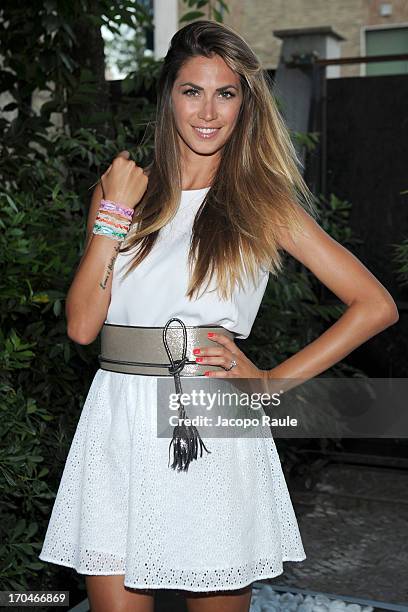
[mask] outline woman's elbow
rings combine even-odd
[[[73,341],[78,344],[84,345],[88,345],[92,343],[97,337],[99,333],[99,329],[97,330],[92,329],[90,325],[79,324],[75,322],[68,321],[67,326],[67,336]]]
[[[390,300],[386,300],[379,303],[376,303],[373,307],[377,316],[381,321],[384,326],[388,327],[398,322],[399,318],[399,312],[396,303],[391,298]]]

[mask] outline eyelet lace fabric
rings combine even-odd
[[[79,573],[97,575],[124,574],[124,585],[135,588],[169,588],[203,592],[241,588],[258,579],[273,577],[282,573],[284,561],[301,561],[306,558],[294,511],[272,434],[254,438],[211,438],[207,440],[211,452],[193,462],[187,473],[178,473],[168,467],[168,438],[157,438],[157,378],[109,372],[99,369],[94,378],[80,417],[65,465],[40,555],[41,560],[72,567]]]

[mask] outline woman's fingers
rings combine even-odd
[[[265,376],[263,371],[250,361],[242,351],[238,348],[233,339],[223,334],[213,333],[208,339],[214,341],[214,346],[204,347],[193,353],[196,357],[202,357],[202,360],[197,362],[203,365],[212,365],[224,367],[225,371],[209,370],[207,375],[213,377],[226,378],[262,378]],[[235,360],[237,364],[231,368],[232,360]]]
[[[105,172],[105,173],[102,174],[102,177],[104,177],[108,175],[112,167],[112,163]]]
[[[242,353],[236,345],[234,341],[223,334],[214,334],[208,338],[212,340],[216,343],[212,346],[202,347],[198,352],[194,354],[198,363],[212,365],[219,365],[228,368],[232,362],[230,360]]]
[[[235,350],[239,350],[236,345],[234,341],[224,334],[212,333],[212,336],[209,336],[208,339],[217,343],[221,345],[232,352],[234,352]]]
[[[199,356],[214,356],[227,355],[231,353],[236,353],[241,351],[236,345],[234,341],[224,334],[212,333],[212,335],[207,338],[215,343],[213,346],[202,347],[196,355]]]
[[[112,163],[110,164],[108,168],[102,176],[103,177],[107,176],[110,172],[112,168],[115,159],[120,158],[127,160],[129,160],[130,154],[128,150],[124,150],[120,152],[119,152],[117,156],[113,159]]]
[[[129,159],[130,155],[129,151],[125,150],[123,150],[116,156],[123,158],[127,160]],[[107,176],[112,168],[112,162],[105,172],[102,176],[102,177]]]
[[[101,180],[102,186],[105,194],[104,198],[112,201],[119,202],[124,206],[134,208],[141,200],[147,188],[148,180],[148,175],[144,173],[143,168],[139,167],[135,161],[131,160],[129,151],[123,150],[113,159],[107,171],[102,175]]]

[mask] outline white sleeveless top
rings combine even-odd
[[[190,300],[185,296],[189,279],[188,256],[192,227],[195,215],[202,202],[209,187],[201,189],[182,191],[179,207],[175,216],[160,232],[155,244],[148,256],[125,279],[124,274],[134,253],[133,249],[126,253],[118,253],[113,270],[111,300],[105,322],[124,325],[163,327],[171,317],[178,317],[187,325],[218,325],[235,333],[237,339],[244,339],[248,337],[257,314],[268,282],[269,272],[262,267],[259,268],[258,278],[255,287],[250,278],[246,277],[243,291],[237,283],[230,301],[222,300],[214,290],[216,278],[213,278],[206,292],[201,295],[203,288],[199,288],[200,297]]]

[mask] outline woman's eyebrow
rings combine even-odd
[[[180,87],[188,85],[193,87],[199,90],[203,90],[204,88],[195,84],[191,82],[184,82],[186,83],[182,83],[178,86]],[[216,91],[221,91],[229,88],[233,88],[237,90],[238,92],[238,88],[236,85],[230,84],[231,85],[226,85],[222,87],[217,88]]]

